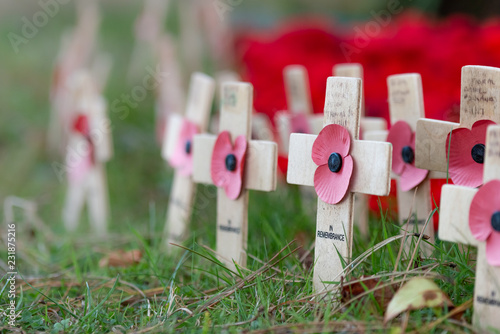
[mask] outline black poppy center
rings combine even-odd
[[[342,158],[340,154],[338,153],[332,153],[329,158],[328,161],[328,166],[331,172],[336,173],[338,173],[340,170],[342,166]]]
[[[409,146],[404,146],[401,153],[404,162],[409,164],[413,163],[414,159],[414,153],[413,149]]]
[[[226,169],[232,172],[233,171],[237,170],[236,169],[237,162],[236,157],[234,154],[229,154],[228,156],[227,154],[225,161]]]
[[[491,223],[492,227],[495,231],[500,232],[500,211],[498,211],[494,213],[491,218]]]
[[[472,148],[471,153],[472,159],[477,163],[482,164],[484,163],[485,145],[483,144],[477,144]]]
[[[185,146],[185,150],[186,154],[190,154],[191,153],[192,145],[191,141],[189,139],[187,142],[186,140]]]

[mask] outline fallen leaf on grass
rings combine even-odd
[[[345,303],[358,296],[370,290],[374,290],[372,293],[374,298],[379,305],[384,309],[385,309],[390,301],[393,297],[394,293],[397,289],[397,285],[384,285],[388,282],[383,282],[376,278],[362,278],[356,279],[357,282],[345,284],[342,288],[341,294],[342,302]],[[377,289],[375,288],[380,287]]]
[[[99,261],[99,267],[103,268],[106,267],[128,267],[135,264],[139,263],[142,258],[142,252],[136,249],[136,250],[125,251],[123,250],[114,251],[110,253],[104,257]]]
[[[406,283],[402,288],[398,290],[389,304],[384,319],[385,324],[403,312],[410,310],[416,310],[426,308],[442,307],[446,305],[453,308],[453,304],[445,293],[441,291],[439,287],[432,281],[428,279],[420,277],[415,277]]]

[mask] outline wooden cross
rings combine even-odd
[[[389,104],[391,124],[394,124],[399,121],[405,121],[414,132],[419,119],[425,117],[423,94],[421,78],[420,74],[402,74],[389,76],[387,80],[389,99]],[[427,178],[416,187],[418,188],[407,191],[402,190],[399,181],[397,190],[398,210],[399,220],[400,224],[404,224],[410,218],[408,225],[408,230],[413,231],[416,225],[418,231],[424,233],[430,237],[429,242],[434,243],[434,229],[431,222],[424,232],[422,230],[431,211],[432,200],[430,196],[430,178],[445,178],[445,176],[435,172],[434,175],[429,174]],[[387,141],[388,131],[372,131],[365,133],[365,139],[379,141]],[[430,255],[433,251],[433,247],[426,245],[420,245],[426,255]],[[398,179],[398,176],[393,175],[393,178]]]
[[[220,119],[219,131],[229,131],[233,144],[237,136],[244,135],[248,142],[244,172],[242,192],[236,200],[230,200],[222,188],[217,188],[217,243],[216,250],[221,259],[231,268],[235,268],[233,261],[242,266],[246,266],[246,258],[248,223],[248,190],[271,191],[276,190],[277,147],[276,143],[267,141],[249,140],[251,135],[252,95],[253,87],[247,83],[225,83],[222,88]],[[193,159],[194,167],[193,178],[195,182],[209,184],[213,184],[210,169],[213,150],[217,137],[213,135],[195,135],[193,150]]]
[[[382,131],[387,129],[387,124],[384,118],[376,117],[365,117],[365,101],[363,84],[364,82],[362,65],[358,63],[346,63],[344,64],[338,64],[333,67],[333,75],[336,76],[343,77],[358,78],[362,80],[361,92],[362,96],[361,113],[360,128],[361,138],[364,139],[364,134],[369,131]],[[363,236],[367,236],[369,231],[369,195],[357,194],[355,199],[354,220]]]
[[[82,70],[75,73],[69,80],[75,94],[73,107],[75,111],[68,142],[65,167],[69,178],[68,191],[63,211],[63,220],[67,229],[71,231],[76,229],[85,202],[87,202],[89,211],[90,221],[95,231],[102,234],[107,232],[107,221],[109,217],[109,204],[106,175],[104,163],[112,157],[112,147],[110,122],[106,114],[106,102],[96,91],[96,87],[89,73]]]
[[[292,65],[285,67],[283,72],[284,76],[285,87],[288,109],[289,112],[281,112],[276,115],[276,122],[281,144],[280,152],[285,155],[288,153],[289,145],[289,138],[292,131],[292,118],[298,114],[302,114],[306,115],[308,126],[308,133],[318,134],[322,127],[322,115],[314,115],[311,100],[308,75],[305,67],[301,65]]]
[[[175,149],[178,144],[180,133],[184,119],[197,125],[199,131],[202,133],[207,129],[214,96],[215,86],[215,81],[210,77],[201,73],[193,73],[188,94],[188,99],[184,117],[176,113],[171,114],[168,124],[168,129],[165,134],[162,152],[163,158],[168,161],[172,156]],[[172,242],[178,243],[185,239],[188,225],[191,217],[195,186],[191,175],[183,175],[175,171],[169,203],[165,228],[167,247]]]
[[[351,257],[354,193],[360,193],[387,196],[390,190],[390,183],[392,152],[392,144],[359,140],[359,123],[361,108],[361,80],[356,78],[330,77],[327,81],[326,101],[324,111],[324,125],[335,124],[341,125],[347,129],[351,137],[351,145],[350,154],[354,162],[354,168],[347,194],[340,203],[334,205],[328,204],[318,199],[317,222],[317,231],[315,255],[315,265],[313,281],[316,290],[320,291],[326,288],[328,283],[339,279],[339,274],[343,271],[342,261],[349,262]],[[293,133],[290,139],[290,148],[287,181],[289,183],[310,186],[314,186],[314,175],[317,167],[312,158],[312,147],[317,135]]]
[[[500,329],[500,267],[491,266],[488,262],[486,256],[486,242],[479,241],[474,238],[469,227],[469,212],[474,195],[477,193],[477,189],[453,185],[444,185],[442,189],[439,225],[439,236],[442,240],[470,245],[478,248],[476,268],[476,276],[474,294],[474,303],[473,324],[485,330],[491,328]],[[484,183],[494,180],[500,180],[500,126],[496,125],[488,126],[484,165]],[[491,233],[499,233],[494,231]]]
[[[447,173],[448,161],[446,153],[446,140],[451,130],[460,127],[465,127],[470,128],[477,121],[483,119],[488,119],[500,124],[500,69],[491,67],[479,66],[464,66],[462,69],[461,92],[460,115],[460,124],[456,123],[429,119],[422,119],[417,122],[416,139],[415,166],[419,168],[443,172]]]

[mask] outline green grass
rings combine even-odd
[[[378,288],[339,304],[336,296],[313,296],[310,249],[315,235],[315,201],[302,199],[298,188],[280,183],[277,191],[272,193],[252,193],[250,198],[248,266],[235,275],[219,263],[206,247],[215,248],[215,201],[213,188],[200,186],[191,225],[192,235],[175,254],[167,254],[162,248],[161,238],[172,174],[161,159],[154,132],[154,95],[150,95],[124,119],[111,112],[115,155],[107,167],[112,208],[111,232],[108,238],[91,234],[87,220],[83,219],[78,232],[70,235],[64,232],[60,215],[66,184],[58,182],[50,164],[60,158],[47,154],[45,141],[49,115],[48,88],[52,61],[55,57],[61,31],[72,23],[69,8],[66,13],[57,16],[17,55],[13,53],[6,39],[0,39],[0,58],[5,65],[0,67],[0,201],[10,194],[33,200],[39,205],[38,213],[47,228],[31,230],[20,211],[17,216],[17,266],[22,278],[17,279],[16,311],[20,314],[15,325],[26,331],[86,333],[117,332],[238,332],[242,331],[299,332],[396,332],[404,321],[400,317],[383,327],[384,308],[377,298],[381,286],[425,274],[434,279],[457,306],[467,302],[473,296],[474,272],[470,253],[461,253],[456,245],[438,242],[432,259],[417,258],[409,264],[407,255],[398,257],[402,239],[393,241],[366,256],[343,280],[343,285],[364,277],[378,277],[382,283]],[[123,78],[133,43],[131,23],[134,17],[133,7],[106,14],[102,25],[101,48],[113,54],[115,62],[110,83],[105,93],[110,103],[132,89]],[[465,325],[443,318],[448,312],[441,310],[412,311],[406,329],[431,333],[473,331]],[[370,235],[364,239],[355,229],[353,259],[401,232],[392,221],[372,217]],[[116,249],[140,249],[144,255],[140,263],[126,268],[99,268],[99,259]],[[0,36],[19,29],[19,17],[14,15],[0,21]],[[8,302],[6,276],[0,282],[0,309],[5,310]],[[1,318],[0,327],[3,332],[9,332],[7,319]],[[470,324],[472,311],[469,306],[462,317]],[[7,259],[6,248],[2,242],[0,252],[2,263]]]

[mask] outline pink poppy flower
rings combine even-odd
[[[307,133],[305,134],[311,133],[307,117],[304,113],[299,113],[297,114],[290,115],[290,132],[293,133]]]
[[[176,146],[174,151],[172,155],[169,160],[170,165],[174,168],[176,168],[179,173],[184,176],[190,176],[193,170],[192,155],[192,144],[194,135],[198,134],[199,132],[197,125],[187,120],[183,120],[182,126]]]
[[[500,266],[500,180],[492,180],[480,188],[473,198],[470,209],[469,216],[469,226],[473,236],[478,240],[486,242],[486,254],[488,263],[493,266]]]
[[[241,135],[236,138],[234,148],[231,142],[230,134],[228,131],[224,131],[219,134],[212,153],[211,170],[211,176],[212,180],[216,186],[224,188],[226,194],[230,199],[234,200],[238,198],[242,189],[247,143],[245,136]]]
[[[446,141],[446,150],[449,161],[449,174],[454,184],[462,186],[473,187],[481,186],[483,182],[483,165],[487,127],[496,123],[489,120],[481,120],[474,123],[471,129],[465,128],[458,128],[453,130],[451,134],[451,143],[449,143],[450,134]]]
[[[399,183],[402,191],[408,191],[414,188],[427,178],[428,170],[416,168],[414,160],[415,156],[414,152],[415,148],[415,134],[407,122],[403,121],[399,121],[392,125],[386,140],[393,145],[392,168],[393,172],[399,176]]]
[[[312,160],[318,167],[315,172],[314,179],[314,187],[319,198],[326,203],[331,204],[337,204],[346,196],[353,170],[353,159],[349,154],[351,141],[349,133],[344,127],[336,124],[332,124],[323,128],[314,142],[312,150]]]

